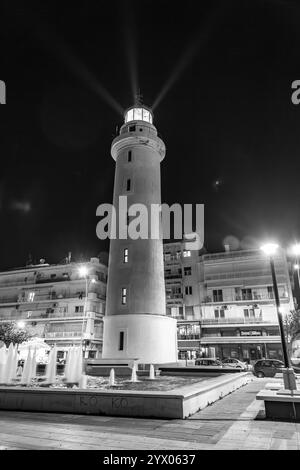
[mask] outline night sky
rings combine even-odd
[[[291,83],[300,78],[300,6],[290,1],[225,1],[213,2],[127,1],[55,3],[4,0],[2,4],[0,42],[0,79],[7,83],[7,104],[0,107],[0,222],[0,269],[24,266],[31,252],[33,261],[44,257],[48,263],[59,263],[71,250],[74,261],[94,256],[108,249],[108,244],[96,238],[96,209],[99,204],[112,201],[114,170],[114,162],[110,155],[110,146],[117,127],[123,123],[122,110],[133,104],[133,93],[140,88],[145,105],[154,106],[154,122],[167,147],[166,157],[162,164],[162,201],[168,203],[205,203],[205,247],[210,251],[219,251],[228,239],[233,248],[255,247],[269,236],[286,246],[300,237],[299,201],[300,197],[300,107],[291,103]]]

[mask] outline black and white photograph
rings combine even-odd
[[[135,467],[143,465],[200,465],[205,451],[244,451],[251,452],[300,450],[300,3],[295,0],[222,0],[173,2],[166,0],[56,1],[2,0],[0,7],[0,447],[18,458],[18,451],[66,451],[70,466],[81,461],[81,465]],[[57,452],[49,452],[49,462],[58,463]]]

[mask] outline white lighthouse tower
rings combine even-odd
[[[161,220],[158,216],[151,224],[156,226],[158,237],[151,239],[150,235],[146,238],[130,239],[127,235],[124,239],[119,236],[117,221],[117,239],[110,239],[110,246],[106,308],[106,314],[104,320],[103,359],[136,359],[139,363],[150,364],[177,362],[176,320],[166,316],[166,309]],[[161,204],[161,191],[160,164],[165,155],[165,146],[162,140],[158,137],[151,110],[140,103],[125,111],[125,122],[122,126],[118,136],[112,141],[111,154],[116,162],[113,203],[118,216],[120,196],[127,196],[128,209],[132,204],[143,204],[148,210],[150,227],[151,204]],[[126,223],[130,220],[125,215]]]

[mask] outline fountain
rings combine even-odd
[[[49,359],[48,363],[46,367],[46,383],[44,384],[51,384],[55,383],[56,377],[56,370],[57,364],[56,366],[57,356],[57,349],[55,345],[50,352],[49,355]]]
[[[115,372],[113,368],[110,371],[109,380],[109,384],[110,388],[111,386],[115,386],[116,385],[115,382]]]
[[[32,357],[31,367],[30,376],[31,374],[31,379],[36,378],[37,362],[37,351],[35,347]]]
[[[6,348],[5,346],[4,346],[0,348],[0,383],[4,383],[5,368],[6,362],[7,353]]]
[[[28,385],[30,384],[32,376],[32,360],[31,349],[29,349],[27,357],[25,361],[23,370],[21,378],[21,384]]]
[[[131,382],[135,383],[138,382],[137,374],[136,369],[136,364],[135,362],[132,368],[132,372],[130,382]]]
[[[82,355],[82,351],[81,347],[71,347],[68,353],[65,369],[65,383],[80,383],[84,385],[85,379],[83,379],[83,375],[82,371],[83,367],[82,361],[83,361]],[[81,387],[84,388],[86,387]]]
[[[149,379],[151,380],[155,380],[155,370],[153,364],[150,365],[149,374]]]
[[[15,353],[16,355],[15,348],[13,344],[14,343],[10,343],[7,354],[6,358],[6,362],[4,370],[4,382],[7,383],[12,383],[14,377],[16,372],[15,367]]]

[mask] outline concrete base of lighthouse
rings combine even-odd
[[[162,315],[140,314],[127,314],[123,315],[113,315],[104,318],[103,359],[136,359],[138,363],[145,364],[160,364],[177,362],[177,323],[175,319]]]

